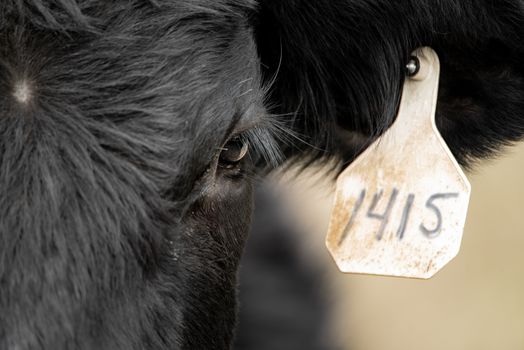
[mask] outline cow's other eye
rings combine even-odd
[[[234,136],[224,145],[220,154],[219,161],[220,166],[227,168],[232,168],[239,164],[242,160],[247,155],[249,147],[248,142],[244,137],[240,136]]]

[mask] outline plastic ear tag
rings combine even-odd
[[[372,274],[419,278],[430,278],[458,254],[461,242],[471,190],[470,184],[439,133],[435,124],[435,114],[439,77],[439,59],[431,48],[423,48],[414,52],[420,63],[418,74],[405,80],[398,116],[393,125],[346,169],[338,177],[334,204],[326,240],[327,247],[342,272]]]

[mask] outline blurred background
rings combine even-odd
[[[467,175],[472,185],[472,194],[461,251],[458,256],[434,277],[427,281],[383,277],[341,274],[337,269],[325,247],[324,242],[331,206],[333,187],[321,173],[312,170],[298,175],[288,173],[271,180],[273,199],[264,199],[259,208],[269,207],[278,215],[257,215],[241,278],[241,309],[238,349],[350,349],[354,350],[465,349],[490,349],[524,350],[524,143],[507,149],[498,159],[483,162]],[[278,206],[266,204],[280,202]]]

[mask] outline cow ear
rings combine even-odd
[[[308,155],[314,159],[335,155],[349,161],[374,138],[382,133],[394,121],[400,98],[400,93],[405,74],[405,66],[412,51],[421,46],[431,46],[437,51],[441,61],[441,75],[439,99],[437,109],[437,124],[451,148],[462,164],[469,164],[472,159],[489,155],[500,146],[520,139],[524,134],[524,75],[522,58],[524,53],[524,8],[514,1],[499,1],[496,7],[491,0],[470,2],[444,1],[439,2],[406,0],[387,2],[375,0],[362,1],[344,0],[260,0],[254,31],[265,81],[268,86],[268,109],[297,133],[302,142],[295,142],[286,149],[288,154]]]

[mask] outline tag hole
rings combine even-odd
[[[409,77],[413,77],[417,75],[417,74],[420,70],[420,60],[415,56],[411,56],[405,68],[406,68],[406,75]]]

